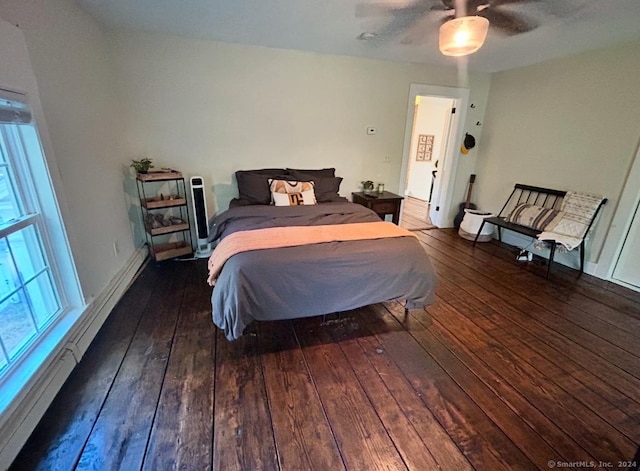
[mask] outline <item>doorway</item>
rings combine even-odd
[[[400,222],[400,226],[410,231],[420,231],[432,229],[436,227],[431,222],[428,212],[428,202],[409,196],[405,196],[402,205]]]
[[[452,203],[453,187],[458,154],[456,142],[461,142],[469,93],[468,89],[432,86],[421,84],[411,84],[410,89],[401,173],[399,185],[401,194],[428,203],[428,216],[431,223],[437,227],[448,227],[453,224],[448,217]]]
[[[419,95],[415,99],[411,141],[410,147],[404,196],[408,196],[429,203],[432,196],[434,183],[438,170],[438,162],[443,159],[448,137],[452,111],[455,107],[454,99]]]
[[[631,225],[627,234],[612,274],[612,280],[620,282],[637,290],[640,290],[640,202],[636,208]]]
[[[409,155],[404,196],[407,207],[411,206],[411,211],[407,213],[407,219],[411,221],[410,227],[414,230],[433,227],[430,218],[430,203],[438,171],[438,163],[443,159],[450,129],[452,111],[455,107],[454,99],[449,98],[419,95],[415,98],[411,141]]]
[[[630,166],[626,181],[601,252],[599,261],[593,272],[596,276],[609,280],[640,292],[640,249],[640,189],[640,145],[639,145],[634,159]]]
[[[612,258],[609,280],[640,292],[640,249],[640,205],[640,162],[640,145],[629,170],[626,182],[618,203],[618,207],[611,223],[611,229],[603,250],[603,255],[607,257],[607,248],[611,252],[611,248],[615,247],[615,254]]]

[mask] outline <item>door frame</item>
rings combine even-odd
[[[623,249],[625,241],[631,227],[634,215],[640,203],[640,142],[635,157],[630,166],[625,183],[606,237],[594,275],[601,278],[609,280],[618,284],[623,284],[627,286],[623,281],[613,279],[613,273],[619,257]]]
[[[453,200],[455,177],[458,165],[459,153],[459,147],[456,143],[462,142],[469,98],[469,89],[461,88],[436,86],[424,84],[411,84],[410,86],[406,121],[400,179],[398,187],[402,196],[406,190],[406,180],[409,162],[411,141],[413,132],[415,101],[417,96],[449,98],[454,100],[456,111],[451,120],[449,136],[447,142],[444,158],[444,162],[440,162],[438,169],[438,176],[441,184],[435,186],[430,205],[435,205],[438,210],[432,212],[431,222],[437,227],[452,227],[452,221],[448,218]]]

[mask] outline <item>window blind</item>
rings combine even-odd
[[[17,92],[6,90],[0,88],[0,124],[29,124],[32,120],[32,115],[30,109],[26,100],[26,96]]]

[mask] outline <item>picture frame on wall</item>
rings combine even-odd
[[[418,137],[418,142],[416,154],[416,161],[432,161],[432,155],[435,135],[420,134]]]

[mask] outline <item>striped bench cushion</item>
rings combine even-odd
[[[515,207],[513,211],[508,215],[505,221],[531,228],[537,230],[542,231],[547,227],[562,217],[562,211],[551,208],[547,208],[531,204],[523,203]]]

